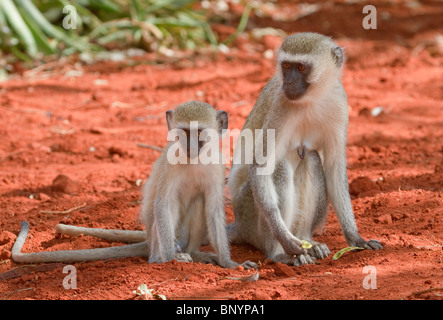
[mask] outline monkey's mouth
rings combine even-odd
[[[200,152],[200,148],[189,148],[189,146],[186,150],[186,155],[188,159],[194,159],[199,157]]]
[[[282,90],[286,98],[291,101],[297,100],[301,98],[301,97],[305,95],[307,88],[307,86],[303,86],[303,88],[291,85],[283,85]]]
[[[300,99],[304,94],[306,92],[298,92],[294,90],[287,90],[283,88],[283,92],[285,97],[289,100],[292,101]]]
[[[183,149],[186,153],[187,158],[190,159],[194,159],[199,157],[204,144],[203,144],[199,142],[197,146],[194,146],[192,147],[188,145],[187,148],[183,148]]]
[[[295,93],[297,94],[292,93],[284,92],[286,98],[291,101],[297,100],[302,97],[304,93]]]

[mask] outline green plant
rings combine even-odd
[[[126,13],[122,16],[112,20],[106,21],[92,31],[90,35],[91,39],[103,46],[113,42],[124,42],[143,47],[148,50],[155,50],[161,46],[191,49],[204,44],[209,43],[215,45],[217,42],[216,38],[209,25],[208,18],[203,11],[197,11],[193,9],[194,0],[131,0],[128,5]]]
[[[197,9],[197,0],[43,0],[0,0],[0,45],[2,52],[11,53],[22,60],[27,61],[39,58],[45,55],[66,55],[75,52],[95,51],[110,48],[124,48],[132,46],[141,47],[147,50],[156,50],[161,47],[185,49],[191,49],[208,44],[217,46],[217,37],[212,31],[209,23],[210,15],[205,9]],[[66,15],[62,9],[69,5],[75,9],[76,28],[66,29],[62,27]],[[243,30],[247,20],[243,16],[239,30]]]

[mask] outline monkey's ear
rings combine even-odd
[[[173,112],[172,110],[168,110],[167,112],[166,110],[166,118],[168,129],[169,130],[171,130],[173,127]]]
[[[337,66],[340,67],[343,65],[344,59],[344,48],[342,48],[338,46],[335,46],[331,51],[333,52],[331,52]]]
[[[227,129],[228,127],[228,116],[226,111],[225,111],[219,110],[221,111],[217,111],[217,115],[218,127],[219,134],[221,134],[223,129]]]

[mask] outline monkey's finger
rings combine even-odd
[[[294,259],[293,264],[294,266],[298,266],[310,264],[314,264],[316,259],[308,254],[304,254],[300,255],[297,255]]]
[[[365,249],[372,250],[379,250],[383,248],[382,244],[377,240],[371,239],[363,246]]]
[[[330,251],[326,245],[324,244],[317,244],[319,245],[314,245],[314,246],[311,251],[307,251],[314,256],[319,259],[322,259],[328,257],[330,253]]]
[[[248,270],[253,269],[259,270],[258,269],[258,265],[256,263],[249,261],[245,261],[245,262],[241,264],[244,268]]]

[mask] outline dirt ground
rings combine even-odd
[[[165,111],[187,100],[202,100],[229,112],[229,129],[241,128],[262,88],[275,70],[272,52],[282,41],[281,37],[268,35],[262,38],[240,37],[229,52],[188,54],[166,58],[150,54],[117,62],[80,63],[75,57],[51,63],[29,71],[21,70],[21,75],[0,85],[0,299],[117,299],[121,300],[138,298],[133,292],[142,283],[171,299],[443,299],[443,23],[443,7],[439,1],[371,1],[377,8],[378,30],[362,29],[362,2],[330,1],[316,7],[316,11],[304,17],[297,16],[301,8],[289,1],[284,1],[260,17],[252,15],[247,29],[270,27],[279,28],[286,32],[315,31],[330,35],[345,49],[348,58],[342,81],[349,97],[348,172],[353,206],[359,230],[364,238],[381,240],[384,250],[345,253],[339,260],[332,260],[332,255],[313,265],[292,267],[267,261],[261,252],[249,245],[232,245],[232,258],[239,262],[249,259],[260,264],[258,281],[246,282],[226,278],[251,275],[254,271],[193,263],[148,264],[144,257],[72,264],[77,271],[77,289],[64,289],[64,264],[45,264],[24,266],[11,260],[11,250],[22,220],[29,221],[31,230],[23,252],[95,248],[120,244],[85,236],[73,237],[55,235],[54,227],[57,223],[106,228],[143,229],[137,220],[140,203],[140,182],[146,180],[159,151],[138,147],[138,142],[161,147],[166,145]],[[347,246],[335,215],[331,210],[325,232],[316,239],[326,243],[333,253]],[[376,275],[376,289],[364,289],[365,276]],[[271,12],[283,14],[282,21],[270,19]],[[234,221],[232,208],[227,206],[227,221]],[[221,31],[232,32],[233,26],[215,26]],[[364,266],[375,266],[368,274]],[[78,206],[83,208],[62,213]]]

